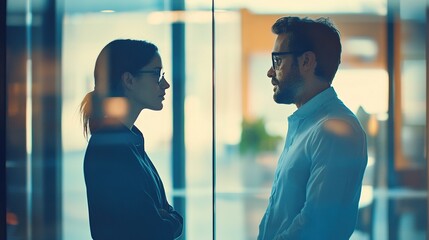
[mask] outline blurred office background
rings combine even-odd
[[[184,0],[84,0],[7,0],[2,6],[6,38],[3,42],[5,76],[0,87],[2,99],[1,141],[5,199],[6,225],[1,234],[9,240],[90,239],[85,187],[82,166],[87,141],[83,136],[78,107],[84,95],[93,89],[93,70],[96,57],[104,45],[116,38],[146,39],[158,45],[168,81],[172,84],[166,95],[165,108],[160,112],[143,111],[136,123],[145,135],[147,151],[163,179],[170,202],[185,216],[185,230],[181,239],[196,240],[204,239],[237,240],[256,239],[259,222],[266,208],[275,167],[284,143],[287,127],[287,116],[297,109],[292,105],[276,105],[272,99],[272,86],[266,73],[271,64],[270,56],[275,37],[269,29],[279,16],[290,15],[331,18],[341,33],[343,48],[342,62],[333,83],[338,95],[357,115],[367,132],[369,157],[359,209],[359,218],[352,239],[396,240],[427,239],[427,135],[427,53],[428,5],[426,0],[310,0],[306,1]]]

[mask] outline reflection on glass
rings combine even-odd
[[[285,136],[279,142],[277,148],[253,153],[240,149],[243,127],[254,129],[262,138],[277,139],[278,132],[287,132],[286,117],[296,109],[273,104],[271,96],[265,93],[272,91],[266,72],[270,64],[270,53],[274,38],[270,32],[271,23],[281,15],[329,15],[339,26],[344,42],[343,60],[334,84],[341,98],[358,116],[367,132],[369,157],[360,204],[361,211],[353,239],[389,239],[389,228],[394,228],[399,239],[425,239],[427,220],[427,166],[426,111],[426,16],[427,2],[419,0],[398,0],[400,17],[395,25],[400,34],[393,39],[400,44],[394,55],[401,56],[398,65],[401,86],[394,86],[402,91],[393,98],[402,106],[394,110],[402,116],[395,131],[400,133],[395,149],[403,148],[395,157],[396,168],[391,172],[386,166],[394,160],[387,158],[388,104],[388,84],[386,47],[392,40],[386,34],[387,0],[330,1],[310,2],[271,1],[215,0],[215,43],[211,43],[211,0],[186,0],[187,11],[174,12],[164,11],[170,1],[90,1],[68,1],[64,2],[64,14],[61,19],[62,41],[61,55],[62,119],[63,168],[62,166],[63,239],[89,239],[89,228],[82,170],[83,151],[87,143],[83,137],[79,123],[78,107],[84,94],[93,89],[93,62],[106,41],[117,38],[147,39],[157,43],[163,56],[167,75],[172,77],[172,54],[171,23],[175,21],[187,22],[186,27],[186,91],[185,104],[187,189],[173,189],[171,156],[172,136],[172,97],[167,95],[164,111],[160,113],[144,112],[136,124],[150,140],[146,144],[162,175],[168,196],[187,196],[186,239],[210,239],[212,235],[211,174],[211,151],[216,151],[216,239],[255,239],[257,228],[266,206],[274,170]],[[31,95],[38,85],[32,85],[32,70],[35,63],[31,55],[33,49],[26,49],[38,40],[31,37],[32,26],[44,25],[32,7],[40,6],[34,1],[27,1],[27,6],[20,1],[8,0],[7,26],[10,39],[7,48],[7,120],[8,124],[7,149],[8,206],[13,207],[7,216],[9,234],[30,234],[32,205],[32,168],[29,153],[33,151],[32,133],[37,130],[33,125],[32,113],[38,113],[40,109],[32,108],[35,97]],[[213,140],[211,133],[211,103],[216,107],[216,134]],[[387,178],[392,174],[400,179],[397,189],[389,189]],[[215,74],[216,103],[211,102],[211,76],[213,70]],[[211,49],[215,47],[215,70],[211,69]],[[216,149],[211,149],[211,142],[216,140]],[[42,189],[35,184],[33,189]]]
[[[137,13],[82,13],[67,14],[64,19],[63,40],[63,114],[62,122],[63,130],[64,169],[63,174],[63,209],[64,229],[63,233],[64,239],[90,239],[87,204],[82,166],[83,152],[87,143],[83,137],[78,113],[79,99],[93,89],[93,71],[94,63],[98,53],[106,42],[119,37],[135,39],[145,39],[157,43],[160,53],[164,56],[163,63],[166,68],[167,75],[170,75],[171,67],[169,38],[170,34],[168,25],[153,25],[147,24],[148,13],[143,12]],[[143,112],[142,117],[137,120],[136,124],[142,131],[147,139],[146,147],[150,150],[149,154],[156,162],[158,172],[162,176],[168,197],[171,197],[170,147],[171,131],[171,96],[167,95],[164,107],[164,111],[155,113],[151,112]],[[157,128],[152,126],[163,126]],[[119,108],[114,107],[115,111]]]
[[[247,153],[241,149],[242,144],[252,142],[257,146],[257,139],[263,137],[275,138],[277,133],[287,131],[286,117],[294,111],[294,107],[274,105],[268,93],[273,90],[266,73],[270,65],[271,46],[274,40],[270,32],[271,23],[281,15],[297,14],[310,16],[324,12],[324,8],[316,5],[300,7],[306,3],[283,3],[284,7],[266,1],[262,2],[220,1],[215,5],[217,9],[228,9],[228,15],[235,16],[227,26],[216,22],[216,35],[225,36],[216,38],[216,80],[218,96],[216,100],[217,114],[217,152],[216,233],[219,239],[256,239],[257,228],[266,206],[277,160],[284,140],[280,141],[277,148],[266,151],[254,147]],[[395,219],[389,219],[387,196],[412,197],[414,193],[418,199],[426,193],[397,192],[393,189],[387,190],[387,159],[387,131],[389,78],[386,67],[385,50],[386,40],[385,27],[386,1],[371,1],[373,2],[353,1],[353,7],[335,3],[329,10],[337,15],[323,14],[331,17],[340,29],[344,45],[342,62],[333,83],[339,96],[359,118],[368,135],[368,151],[369,155],[359,207],[359,218],[352,239],[388,239],[390,221]],[[418,108],[414,99],[420,98],[417,102],[425,104],[424,84],[420,82],[418,91],[412,91],[410,85],[417,81],[425,81],[425,75],[415,76],[425,69],[424,62],[407,62],[406,69],[415,77],[403,84],[411,95],[404,96],[409,107],[403,111],[410,111]],[[414,236],[421,240],[421,229],[401,227],[398,232],[403,236]],[[255,134],[241,142],[237,140],[237,133],[248,131],[250,126],[253,131],[247,135]],[[401,226],[407,226],[414,221],[411,216],[404,216]],[[415,154],[421,151],[407,144],[407,152]],[[358,11],[356,18],[343,13]],[[423,48],[424,44],[414,39],[415,45]],[[241,101],[225,101],[235,96]],[[424,212],[426,208],[416,204],[416,208]],[[402,113],[406,119],[416,115]],[[215,14],[220,18],[225,12],[220,11]],[[227,86],[235,86],[238,91],[233,91]],[[425,116],[425,111],[420,111],[418,116]],[[240,54],[240,58],[236,59],[235,54]],[[408,132],[404,138],[412,136]],[[235,228],[230,227],[234,221]],[[238,11],[238,7],[246,8]],[[285,14],[284,9],[289,9]],[[425,226],[425,221],[420,225]],[[423,182],[427,181],[419,178]]]

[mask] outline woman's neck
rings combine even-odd
[[[121,121],[127,128],[131,130],[139,115],[141,111],[141,109],[138,109],[130,105],[128,110],[129,110],[128,112]]]

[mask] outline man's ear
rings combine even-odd
[[[307,51],[302,54],[300,58],[301,61],[300,61],[303,72],[313,72],[314,74],[314,71],[317,65],[316,57],[315,53],[311,51]]]
[[[121,77],[122,83],[125,89],[128,90],[132,89],[134,81],[134,79],[133,75],[129,72],[124,72]]]

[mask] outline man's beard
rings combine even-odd
[[[273,98],[276,103],[283,104],[291,104],[296,103],[297,99],[297,98],[300,94],[303,88],[304,82],[301,76],[296,68],[293,68],[291,73],[286,76],[285,75],[286,80],[283,80],[281,84],[279,80],[276,80],[279,84],[273,96]]]

